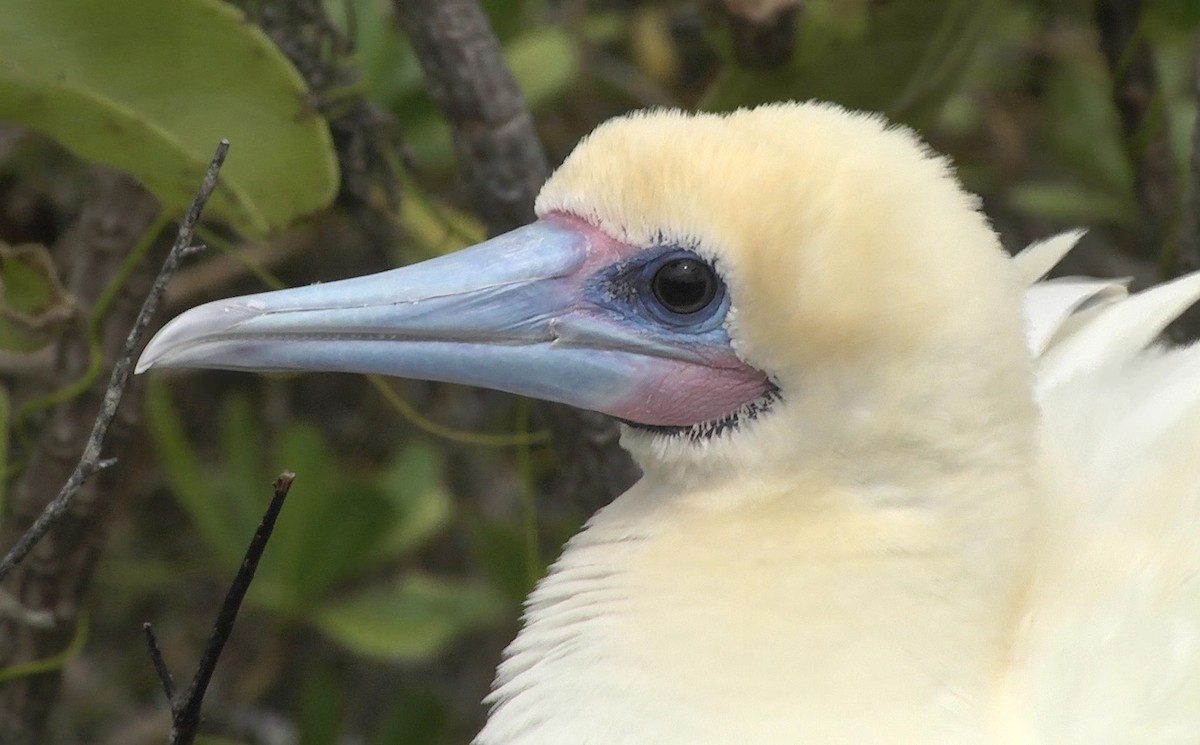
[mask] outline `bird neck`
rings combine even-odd
[[[1030,571],[1036,418],[1027,366],[1016,353],[1009,368],[973,364],[924,370],[912,359],[900,370],[874,369],[871,377],[810,379],[772,411],[728,436],[698,443],[628,431],[624,439],[645,468],[645,478],[595,516],[566,549],[528,601],[525,624],[498,672],[491,717],[478,743],[645,742],[986,742],[990,710]]]
[[[819,468],[795,468],[786,480],[763,478],[743,483],[740,495],[721,482],[683,496],[653,473],[598,514],[572,542],[530,599],[523,628],[498,672],[494,712],[478,743],[633,742],[985,742],[990,701],[1009,648],[1009,635],[1028,574],[1030,479],[986,465],[963,470],[933,486],[928,480],[848,483]],[[589,740],[592,732],[606,732],[605,739]]]

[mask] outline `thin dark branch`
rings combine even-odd
[[[221,653],[232,631],[237,615],[295,476],[291,471],[283,471],[274,483],[274,495],[246,552],[241,565],[225,597],[194,676],[182,700],[172,698],[173,726],[168,745],[190,745],[194,740],[201,718],[201,704]]]
[[[165,694],[174,715],[176,691],[173,679],[166,665],[151,624],[147,621],[143,626],[143,631],[147,641],[148,651]]]
[[[169,281],[180,263],[183,254],[191,245],[194,228],[206,202],[215,188],[219,172],[229,146],[228,140],[222,140],[217,148],[204,179],[181,223],[176,240],[146,298],[113,369],[101,408],[76,468],[53,500],[49,502],[35,521],[0,562],[0,580],[4,579],[28,554],[38,542],[66,513],[74,496],[90,476],[114,464],[115,460],[102,460],[100,456],[105,437],[115,416],[129,379],[134,356]]]
[[[394,6],[422,68],[429,93],[451,125],[458,163],[471,192],[476,209],[493,236],[532,221],[534,200],[549,171],[529,110],[503,57],[502,50],[480,5],[474,0],[395,0]]]

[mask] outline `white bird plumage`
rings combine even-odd
[[[1012,700],[1008,741],[1060,743],[1186,743],[1200,736],[1200,555],[1200,347],[1147,347],[1167,324],[1200,298],[1200,275],[1190,275],[1127,297],[1117,281],[1096,292],[1097,280],[1059,280],[1034,284],[1026,294],[1027,312],[1035,329],[1040,297],[1069,283],[1088,292],[1084,304],[1063,319],[1056,316],[1057,333],[1037,361],[1046,483],[1037,568],[1030,585],[1007,684]]]
[[[1200,274],[1130,295],[1122,281],[1042,278],[1082,235],[1066,232],[1010,258],[949,165],[906,129],[823,103],[770,105],[719,116],[650,111],[607,122],[586,139],[549,180],[538,199],[539,222],[463,253],[378,276],[209,304],[173,321],[147,348],[138,369],[156,365],[373,371],[483,384],[595,408],[627,419],[621,439],[645,471],[641,481],[590,519],[528,599],[523,628],[505,653],[476,745],[685,745],[859,743],[1051,744],[1196,743],[1200,732],[1200,346],[1172,349],[1153,344],[1165,325],[1200,297]],[[663,310],[662,295],[647,296],[645,278],[669,265],[693,278],[706,261],[725,284],[699,313]]]
[[[996,302],[995,240],[962,192],[938,193],[953,177],[906,132],[832,108],[808,105],[781,111],[806,164],[777,152],[741,165],[761,185],[780,185],[777,167],[821,194],[813,226],[849,243],[845,224],[829,226],[829,212],[862,210],[861,226],[885,240],[909,240],[914,251],[943,255],[917,225],[896,233],[891,197],[930,217],[925,224],[983,271],[947,269],[960,301],[993,314],[969,332],[977,342],[939,344],[937,361],[909,360],[890,396],[913,396],[894,412],[876,410],[839,365],[829,386],[799,421],[756,421],[718,444],[663,440],[627,430],[625,441],[647,471],[644,480],[591,520],[529,600],[524,628],[499,671],[492,716],[478,745],[574,743],[1183,743],[1200,734],[1200,349],[1145,349],[1167,323],[1200,297],[1200,275],[1129,296],[1122,281],[1042,278],[1083,235],[1074,231],[1031,246],[1012,261],[1016,282],[1024,282],[1025,332],[1037,381],[1031,392],[1010,377],[990,392],[974,390],[964,364],[999,365],[1021,359],[1013,345],[984,338],[1019,331],[1019,316]],[[570,160],[548,185],[539,207],[577,212],[636,244],[673,227],[678,238],[716,247],[720,266],[745,259],[727,254],[757,237],[743,224],[713,226],[739,213],[765,222],[772,237],[757,245],[811,252],[767,202],[802,213],[813,205],[748,192],[753,207],[728,197],[745,186],[735,176],[707,189],[726,204],[686,204],[678,183],[710,170],[680,168],[664,141],[674,136],[701,161],[747,151],[744,143],[710,142],[693,132],[675,132],[654,115],[609,125],[614,143],[584,142],[579,175]],[[938,417],[938,406],[982,410],[995,405],[997,418],[946,415],[949,425],[889,438],[890,417]],[[590,174],[618,143],[631,148],[613,163],[650,162],[642,179],[598,173],[627,192],[595,188]],[[934,188],[916,180],[896,195],[860,179],[932,165]],[[732,278],[741,352],[775,375],[783,367],[744,341],[747,318]],[[820,279],[772,267],[800,295]],[[774,482],[762,454],[787,468],[787,487]],[[836,318],[843,298],[833,297],[813,320]],[[781,354],[812,341],[793,327]],[[1038,442],[1026,451],[1018,423],[1025,417]],[[1002,399],[1028,396],[1039,404],[1037,415]],[[697,125],[735,129],[743,123],[714,117]],[[822,158],[820,138],[833,137],[832,164]],[[840,285],[858,309],[878,306]],[[865,252],[848,263],[863,261],[887,261],[886,255]],[[884,314],[874,312],[853,321],[878,325]],[[869,422],[865,429],[838,426],[857,417]],[[946,285],[892,289],[937,293]],[[938,437],[964,446],[930,448]],[[871,222],[871,209],[886,210],[885,220]],[[931,378],[944,400],[929,399]],[[679,117],[680,130],[698,122]]]

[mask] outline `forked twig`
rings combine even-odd
[[[274,493],[225,597],[191,682],[182,696],[178,695],[150,624],[143,624],[151,658],[171,708],[173,724],[168,743],[172,745],[189,745],[194,741],[201,718],[202,702],[222,651],[231,634],[237,616],[295,476],[291,471],[283,471],[273,484]]]

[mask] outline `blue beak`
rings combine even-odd
[[[650,400],[646,390],[662,390],[666,382],[679,378],[680,368],[701,372],[730,355],[723,332],[709,345],[690,338],[685,344],[619,318],[588,300],[585,284],[599,260],[612,258],[606,247],[596,248],[596,235],[564,220],[545,219],[459,252],[407,267],[357,278],[212,302],[193,309],[170,322],[149,342],[137,365],[138,373],[153,367],[191,367],[261,371],[339,371],[382,374],[474,385],[570,404],[652,424],[691,424],[665,420],[692,417],[688,413],[660,415],[641,402]]]

